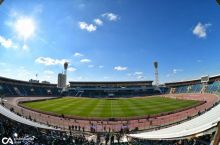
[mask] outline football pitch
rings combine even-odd
[[[116,99],[84,98],[65,97],[63,98],[53,99],[49,100],[45,100],[34,102],[27,102],[20,104],[26,107],[41,111],[54,113],[60,115],[67,115],[80,117],[111,118],[129,117],[136,116],[142,116],[162,113],[163,112],[167,112],[174,111],[178,109],[181,109],[195,105],[199,103],[198,101],[190,100],[184,100],[174,99],[162,97],[153,97],[131,98],[114,98]]]

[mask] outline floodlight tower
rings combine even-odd
[[[64,74],[66,75],[67,74],[68,62],[65,62],[64,65]]]
[[[68,64],[68,62],[65,62],[64,65],[64,69],[65,81],[64,80],[65,85],[64,85],[66,89],[67,74]]]
[[[158,62],[156,61],[154,62],[155,76],[155,85],[158,86],[159,85],[158,72]]]

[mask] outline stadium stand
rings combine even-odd
[[[0,77],[0,89],[1,93],[5,95],[6,96],[60,96],[60,93],[61,89],[58,89],[56,84],[48,84],[38,83],[34,83],[23,81],[11,79],[3,77]]]
[[[31,121],[16,114],[12,112],[6,108],[1,105],[0,106],[0,113],[3,115],[16,121],[27,125],[39,128],[48,129],[57,130],[54,128],[50,127],[43,124],[40,124],[36,122]]]
[[[50,130],[44,130],[34,127],[28,126],[24,124],[15,121],[7,118],[1,115],[0,116],[0,138],[5,138],[3,137],[11,138],[13,142],[12,144],[30,145],[34,144],[35,145],[80,145],[85,144],[90,145],[94,145],[95,143],[93,140],[89,141],[85,136],[79,133],[72,133],[74,132],[67,133],[62,131]]]
[[[70,82],[69,95],[69,96],[82,97],[80,96],[93,97],[124,97],[143,96],[150,95],[161,94],[161,91],[156,89],[152,84],[153,81],[128,81],[126,82]]]
[[[190,139],[184,139],[168,140],[145,140],[133,138],[131,142],[132,142],[132,145],[210,145],[210,144],[212,141],[212,139],[214,135],[214,133],[206,135],[198,137],[197,137]]]
[[[200,79],[192,80],[188,81],[178,82],[165,83],[165,85],[170,91],[166,93],[170,93],[171,90],[173,91],[171,93],[203,93],[201,92],[204,88],[204,92],[207,93],[219,93],[220,91],[220,75],[215,75],[217,76],[209,77],[209,79],[206,83],[202,82],[202,78]]]
[[[220,82],[218,81],[217,81],[209,85],[208,86],[206,92],[210,93],[215,92],[220,92],[220,88],[219,85],[220,87]]]

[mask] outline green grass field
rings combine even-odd
[[[85,117],[111,118],[123,117],[140,116],[156,114],[164,112],[174,111],[175,110],[184,108],[195,105],[200,102],[189,100],[179,100],[161,97],[154,97],[132,98],[122,98],[112,99],[84,98],[80,98],[67,97],[63,98],[33,102],[26,102],[21,105],[38,110],[42,111],[74,116]]]

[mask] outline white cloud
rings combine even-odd
[[[210,23],[204,24],[203,24],[199,22],[195,27],[193,30],[193,34],[200,38],[205,38],[207,35],[207,31],[208,27],[212,26],[211,25]]]
[[[75,58],[76,57],[80,57],[84,56],[84,55],[78,52],[74,53]]]
[[[113,13],[105,13],[101,15],[103,16],[101,17],[104,17],[108,19],[110,21],[117,21],[119,19],[118,15],[117,15]]]
[[[29,48],[27,44],[23,44],[23,46],[19,46],[19,45],[14,43],[11,39],[7,39],[2,36],[0,36],[0,46],[2,46],[7,49],[19,50],[19,51],[23,50],[21,51],[25,51],[29,50]]]
[[[176,74],[184,71],[183,69],[178,69],[174,68],[171,72],[172,73],[168,73],[166,76],[167,78],[175,76]]]
[[[144,76],[140,75],[138,76],[137,77],[138,80],[143,80],[144,78]]]
[[[179,72],[182,72],[184,70],[180,69],[173,69],[173,74],[175,74]]]
[[[120,71],[124,71],[127,70],[127,67],[121,66],[118,66],[114,67],[114,70]]]
[[[28,45],[24,44],[22,47],[23,50],[28,50],[29,49]]]
[[[66,62],[70,62],[66,59],[55,59],[48,57],[38,57],[35,61],[36,63],[43,64],[48,66],[51,65],[62,65]]]
[[[92,61],[89,59],[81,59],[80,62],[83,63],[88,63]]]
[[[79,25],[80,29],[85,30],[89,32],[91,32],[96,31],[97,27],[95,25],[86,23],[87,22],[79,22]]]
[[[68,67],[68,69],[67,70],[71,72],[73,72],[77,70],[76,68],[72,67]]]
[[[142,72],[135,72],[134,75],[142,75],[144,73]]]
[[[99,66],[97,67],[101,69],[105,67],[103,65],[99,65]]]
[[[9,68],[7,65],[7,68],[3,69],[2,69],[0,73],[3,74],[4,78],[5,77],[21,80],[25,80],[27,81],[32,78],[34,73],[29,70],[28,71],[25,67],[21,66],[20,67],[18,66],[14,68]],[[14,75],[15,74],[17,75]]]
[[[46,70],[41,72],[43,73],[39,73],[35,71],[37,70],[29,69],[25,68],[27,67],[21,66],[15,66],[7,65],[1,68],[3,69],[0,69],[0,75],[2,75],[2,76],[14,79],[29,81],[27,80],[32,79],[36,79],[36,78],[35,74],[37,73],[38,75],[38,79],[41,81],[45,80],[49,81],[53,83],[57,83],[57,78],[56,73],[52,72],[54,71]]]
[[[101,19],[97,18],[95,19],[94,20],[95,24],[100,26],[103,25],[103,21]]]
[[[127,76],[138,79],[139,80],[143,80],[145,78],[144,73],[140,71],[135,71],[137,72],[131,73],[126,74]]]
[[[14,45],[11,39],[7,39],[0,35],[0,45],[2,45],[4,47],[8,49],[11,48],[15,49],[19,47],[15,45]]]

